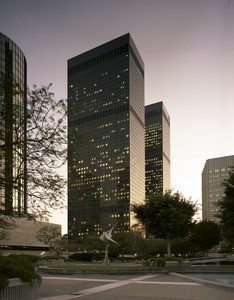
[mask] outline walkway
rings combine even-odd
[[[39,290],[39,300],[72,300],[76,299],[89,300],[141,300],[145,299],[164,300],[222,300],[220,299],[230,300],[234,300],[234,295],[233,291],[221,289],[218,289],[212,286],[203,285],[202,283],[195,283],[188,279],[170,275],[157,275],[152,275],[135,276],[131,275],[101,275],[63,276],[43,276],[43,283]]]

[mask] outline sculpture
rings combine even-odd
[[[108,266],[109,264],[108,249],[110,245],[109,242],[113,242],[117,244],[118,246],[118,243],[112,239],[112,231],[114,228],[118,223],[118,221],[110,230],[103,232],[103,233],[100,237],[100,239],[106,243],[105,257],[103,263],[104,263]]]

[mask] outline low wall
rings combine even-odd
[[[9,284],[7,288],[1,291],[0,292],[0,300],[37,300],[38,298],[37,288],[38,288],[37,284],[31,285],[28,283],[23,283],[20,279],[16,278],[9,280]]]

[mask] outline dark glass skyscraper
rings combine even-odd
[[[146,195],[153,193],[164,193],[166,189],[170,189],[170,118],[166,109],[162,101],[157,103],[152,104],[145,107],[145,143],[146,147],[145,151],[145,159],[146,181],[145,187],[146,189]]]
[[[0,32],[0,142],[1,146],[0,151],[0,201],[1,205],[0,209],[5,211],[6,214],[12,214],[14,210],[20,214],[25,213],[27,209],[26,200],[26,161],[22,162],[20,158],[25,157],[26,145],[26,107],[27,85],[27,66],[25,56],[19,47],[9,38]]]
[[[70,239],[77,239],[93,233],[99,234],[118,221],[118,226],[115,230],[129,231],[134,221],[132,217],[130,206],[132,202],[138,202],[143,200],[145,196],[145,155],[144,132],[144,63],[129,33],[122,36],[68,60],[68,103],[69,111],[68,136],[69,142],[68,181],[68,230]],[[83,136],[84,142],[80,147],[76,142],[74,135],[76,131]]]

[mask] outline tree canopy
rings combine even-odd
[[[230,172],[229,174],[229,178],[227,179],[223,182],[224,188],[224,195],[221,201],[218,202],[219,210],[218,217],[219,215],[221,225],[222,227],[222,234],[225,239],[232,244],[234,244],[234,167],[232,167]]]
[[[167,253],[169,257],[171,254],[171,240],[177,238],[183,237],[187,235],[190,229],[193,222],[192,218],[195,213],[196,209],[195,205],[191,200],[187,200],[183,195],[178,192],[172,194],[172,191],[166,191],[165,194],[161,194],[151,195],[146,198],[144,203],[140,204],[134,203],[131,210],[135,213],[136,217],[145,227],[147,233],[157,238],[162,238],[167,240]]]
[[[191,231],[190,238],[191,241],[195,250],[197,251],[201,251],[205,252],[209,250],[220,242],[221,238],[220,228],[219,224],[216,223],[210,220],[204,220],[194,225]]]

